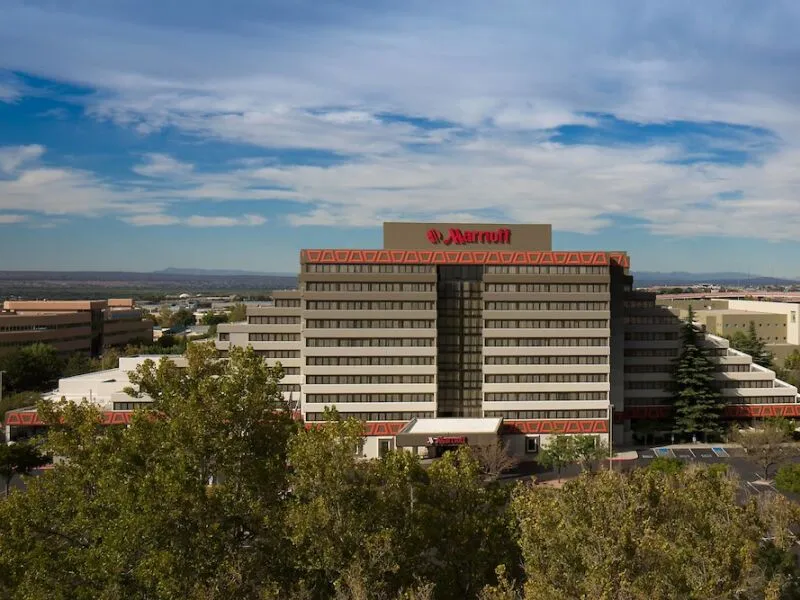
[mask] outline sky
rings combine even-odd
[[[300,248],[381,247],[383,220],[552,223],[555,249],[628,250],[634,271],[741,271],[770,276],[800,277],[800,35],[800,3],[793,0],[770,1],[550,0],[404,0],[282,0],[114,0],[4,0],[0,22],[0,270],[150,270],[179,267],[295,272]]]

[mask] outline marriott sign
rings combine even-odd
[[[450,228],[446,235],[439,229],[432,228],[427,231],[427,237],[431,244],[457,245],[480,244],[510,244],[511,240],[511,231],[507,228],[500,228],[494,231],[488,230],[463,230],[459,228]]]

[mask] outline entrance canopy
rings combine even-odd
[[[396,446],[401,447],[444,446],[452,446],[468,444],[473,445],[486,445],[496,443],[503,420],[502,418],[436,418],[434,419],[415,419],[408,423],[396,436]]]

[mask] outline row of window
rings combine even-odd
[[[538,293],[608,293],[608,284],[595,284],[561,283],[556,284],[540,283],[487,283],[485,287],[486,292]]]
[[[624,317],[624,324],[646,324],[644,325],[653,324],[679,324],[680,322],[678,318],[674,316],[642,316],[628,315]]]
[[[648,365],[624,365],[624,372],[629,373],[671,373],[674,367],[670,364],[663,364],[659,365],[652,364]]]
[[[432,375],[306,375],[306,383],[313,385],[325,385],[346,384],[363,385],[368,384],[372,385],[381,384],[423,384],[434,383],[434,376]]]
[[[630,309],[643,308],[641,309],[654,308],[656,305],[654,299],[650,299],[646,300],[624,300],[624,306],[626,309]]]
[[[300,350],[255,350],[256,354],[265,358],[300,358]]]
[[[294,324],[300,324],[300,316],[251,316],[247,318],[249,324],[275,324],[279,325]]]
[[[324,329],[336,329],[345,328],[349,329],[366,328],[388,328],[392,329],[407,328],[433,328],[436,321],[423,319],[417,320],[389,319],[346,319],[342,320],[330,319],[306,319],[306,329],[313,329],[317,328]]]
[[[434,418],[434,412],[418,411],[416,412],[353,412],[341,413],[341,418],[353,418],[362,421],[409,421],[416,418],[420,419],[425,418]],[[315,422],[324,421],[325,417],[324,413],[316,412],[310,412],[305,414],[305,421],[310,422]]]
[[[773,388],[774,386],[772,380],[757,380],[741,381],[730,380],[726,381],[719,381],[717,386],[723,389],[750,388]]]
[[[596,373],[580,374],[568,373],[546,374],[527,374],[489,374],[485,376],[485,382],[498,384],[503,383],[596,383],[609,381],[607,373]]]
[[[581,392],[489,392],[485,394],[485,402],[545,401],[577,401],[600,400],[607,400],[607,392],[592,392],[585,391]]]
[[[578,320],[555,319],[553,320],[502,320],[490,319],[485,321],[485,328],[519,328],[530,329],[534,328],[563,329],[586,328],[608,328],[608,320],[602,319]]]
[[[485,356],[485,363],[491,365],[516,365],[520,364],[531,365],[599,365],[608,363],[608,357],[604,355],[578,355],[576,356]]]
[[[298,297],[297,299],[274,299],[274,306],[280,308],[296,308],[301,306],[301,301]]]
[[[434,395],[431,393],[342,393],[338,394],[307,394],[305,397],[305,402],[310,403],[333,404],[338,403],[374,403],[397,402],[434,402]]]
[[[608,338],[583,337],[577,338],[559,337],[561,338],[485,338],[485,345],[492,347],[594,347],[607,346],[609,342]]]
[[[625,341],[662,341],[677,340],[679,337],[679,332],[660,332],[638,331],[625,331]]]
[[[624,351],[624,357],[673,357],[677,356],[677,348],[658,348],[654,349],[646,348],[639,348],[635,349],[627,348]]]
[[[308,356],[305,363],[310,366],[367,366],[412,365],[430,365],[434,364],[434,356]]]
[[[625,381],[624,384],[625,389],[638,390],[665,390],[667,383],[666,381]]]
[[[87,334],[65,338],[60,337],[53,339],[48,339],[36,340],[45,343],[47,343],[60,345],[68,342],[79,341],[84,341],[88,343],[91,334]],[[30,340],[18,339],[9,341],[0,340],[0,347],[15,347],[27,345],[31,343]]]
[[[316,264],[308,263],[303,266],[304,272],[311,273],[433,273],[436,269],[436,265],[383,264]]]
[[[300,375],[301,373],[300,367],[287,367],[281,366],[284,375]]]
[[[300,341],[300,333],[248,333],[248,341],[272,341],[277,342],[296,341]],[[222,337],[220,337],[221,341]]]
[[[550,310],[554,311],[571,310],[588,310],[609,311],[609,302],[591,301],[551,302],[541,301],[487,301],[485,304],[485,310],[510,310],[515,311],[532,310],[541,311]]]
[[[306,310],[434,310],[436,307],[436,303],[432,301],[328,301],[308,300],[306,303]]]
[[[487,265],[485,269],[485,273],[496,274],[557,274],[561,275],[568,274],[597,275],[607,274],[609,270],[608,266],[574,266],[576,265],[564,266],[534,265]]]
[[[761,404],[793,404],[796,400],[791,396],[787,397],[769,396],[762,397],[755,396],[751,397],[736,397],[735,402],[731,402],[731,397],[726,398],[731,404],[738,405]]]
[[[484,416],[492,418],[500,417],[510,420],[551,419],[608,419],[607,410],[541,410],[539,411],[486,411]]]
[[[436,289],[436,283],[403,283],[381,282],[309,282],[305,284],[305,290],[311,292],[336,292],[340,291],[353,292],[434,292]]]
[[[306,346],[309,347],[429,347],[434,345],[434,338],[306,338]]]
[[[150,405],[150,402],[113,402],[113,411],[131,411],[137,408]]]
[[[57,324],[44,324],[14,325],[6,325],[0,326],[0,332],[40,331],[58,330],[82,327],[87,327],[91,324],[85,322]]]
[[[283,392],[298,392],[302,390],[300,384],[285,384],[279,383],[278,388]]]

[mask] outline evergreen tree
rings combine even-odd
[[[747,333],[737,332],[729,338],[732,347],[737,350],[751,356],[754,363],[766,368],[773,368],[773,356],[766,348],[766,344],[758,335],[754,321],[750,321]]]
[[[713,376],[715,366],[710,359],[708,351],[701,343],[702,338],[693,325],[694,313],[690,307],[686,323],[682,327],[682,347],[679,355],[674,363],[672,385],[674,413],[674,428],[677,434],[695,434],[700,433],[705,436],[721,432],[720,416],[724,407],[724,402],[715,384]]]

